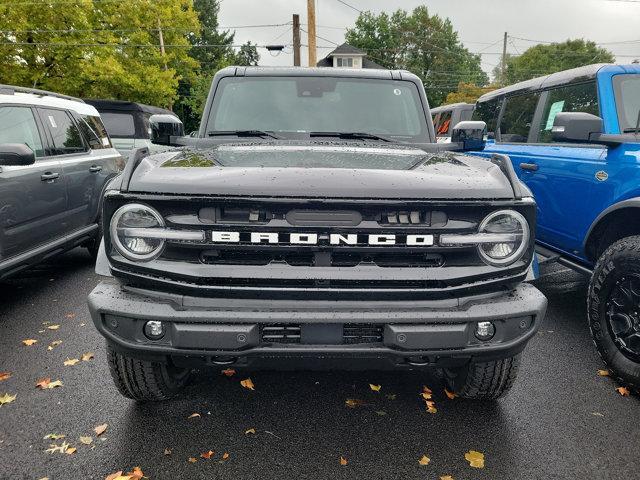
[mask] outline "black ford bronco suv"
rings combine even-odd
[[[451,390],[462,397],[493,399],[507,391],[516,377],[520,354],[543,320],[547,299],[525,279],[533,273],[536,206],[528,189],[519,182],[507,157],[479,158],[464,152],[483,148],[484,122],[463,122],[455,129],[451,144],[436,145],[427,99],[419,77],[404,71],[336,69],[229,67],[215,75],[197,139],[171,137],[171,125],[155,129],[155,142],[183,147],[150,156],[145,150],[134,151],[123,173],[111,183],[103,200],[104,239],[95,270],[108,278],[89,295],[89,307],[96,327],[107,340],[108,361],[115,384],[123,395],[141,401],[168,399],[184,386],[195,366],[246,368],[437,369]]]

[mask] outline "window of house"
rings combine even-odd
[[[494,137],[496,130],[496,125],[502,103],[502,98],[497,98],[482,102],[479,102],[476,106],[472,116],[472,120],[484,121],[487,126],[487,131],[489,136]]]
[[[544,108],[543,113],[539,127],[539,135],[538,142],[543,143],[553,143],[552,132],[551,132],[556,115],[561,112],[583,112],[595,115],[599,115],[599,110],[595,80],[594,82],[570,85],[552,89],[549,92]]]
[[[353,58],[347,58],[337,57],[337,66],[340,67],[353,67]]]
[[[42,142],[32,110],[27,107],[0,106],[0,144],[14,143],[25,144],[35,152],[36,157],[44,156],[44,151]]]
[[[523,94],[507,98],[504,112],[501,119],[499,127],[500,135],[500,141],[510,143],[526,143],[527,141],[537,104],[540,96],[539,92]]]
[[[52,137],[54,150],[53,155],[61,155],[87,151],[79,130],[73,121],[69,113],[63,110],[45,109],[38,109],[42,121],[50,132]]]

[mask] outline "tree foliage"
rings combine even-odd
[[[490,85],[485,87],[481,87],[471,83],[460,82],[456,91],[448,94],[445,100],[444,104],[459,103],[475,103],[479,97],[497,88],[495,85]]]
[[[409,13],[401,8],[390,15],[384,12],[377,15],[370,12],[364,12],[360,14],[353,28],[347,30],[346,39],[348,43],[365,51],[370,59],[387,68],[396,69],[406,69],[418,75],[424,83],[431,105],[438,105],[444,101],[448,93],[455,91],[460,81],[483,86],[489,81],[480,64],[480,57],[469,52],[462,44],[449,19],[430,14],[426,6],[419,6]]]
[[[499,69],[495,71],[497,80],[501,85],[506,85],[552,73],[595,63],[615,63],[615,56],[605,48],[599,47],[593,42],[582,39],[576,39],[558,43],[554,43],[546,45],[536,45],[526,50],[521,56],[508,56],[506,60],[506,70],[503,78]]]

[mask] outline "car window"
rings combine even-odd
[[[514,143],[526,143],[540,94],[539,92],[534,92],[506,98],[505,110],[500,121],[499,129],[501,142]]]
[[[79,126],[81,131],[92,149],[98,149],[109,148],[111,147],[111,143],[100,117],[88,115],[85,115],[80,117]]]
[[[36,157],[40,157],[44,156],[44,150],[43,145],[32,110],[28,107],[4,106],[0,106],[0,144],[12,143],[25,144],[31,148],[35,153]]]
[[[452,111],[442,111],[438,120],[438,123],[434,126],[437,136],[448,136],[451,123]]]
[[[53,155],[62,155],[86,151],[86,147],[84,143],[80,132],[69,113],[63,110],[46,109],[38,108],[42,121],[51,134],[53,145]]]
[[[134,115],[127,113],[123,113],[101,112],[101,117],[107,131],[111,137],[130,138],[135,138],[135,128]]]
[[[565,86],[549,90],[548,96],[545,104],[539,127],[539,136],[537,141],[541,143],[553,143],[553,140],[551,131],[556,115],[561,112],[583,112],[595,115],[599,115],[599,110],[597,94],[597,90],[595,82],[585,83]]]
[[[495,135],[497,121],[502,103],[502,98],[496,98],[491,100],[478,103],[472,116],[472,120],[483,121],[487,124],[487,131],[489,135]]]
[[[620,131],[622,133],[635,131],[638,124],[638,118],[640,118],[640,74],[624,74],[613,76],[613,82],[620,126]]]

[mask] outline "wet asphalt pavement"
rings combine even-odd
[[[300,479],[304,478],[435,479],[448,474],[455,479],[640,479],[640,398],[619,396],[611,379],[596,376],[601,364],[585,326],[585,278],[563,269],[545,269],[537,286],[548,296],[550,309],[541,330],[526,349],[519,378],[508,397],[490,404],[447,399],[438,380],[421,374],[361,372],[299,373],[251,372],[255,392],[240,387],[241,372],[229,379],[214,371],[205,372],[176,400],[154,405],[138,405],[118,395],[109,378],[102,338],[95,332],[86,307],[86,296],[98,282],[88,255],[79,248],[14,279],[0,282],[0,371],[11,371],[12,377],[0,382],[0,394],[17,395],[16,400],[0,407],[0,479],[101,479],[115,471],[140,466],[150,479]],[[72,455],[44,452],[53,441],[42,439],[49,433],[61,434],[78,451]],[[438,412],[429,415],[418,395],[424,384],[432,388]],[[486,464],[483,470],[471,468],[463,456],[468,450],[484,452]],[[42,376],[64,382],[62,387],[39,391],[34,385]],[[67,358],[78,358],[85,352],[95,352],[95,358],[70,366],[62,365]],[[353,409],[344,406],[347,398],[361,399],[365,404]],[[107,431],[97,439],[93,427],[107,422]],[[92,436],[91,446],[80,443],[79,436]],[[417,463],[424,454],[432,460],[427,467]],[[369,383],[383,385],[379,394],[370,390]],[[55,339],[63,342],[49,352],[46,347]],[[201,452],[215,451],[211,459],[200,459]],[[35,345],[23,346],[22,339],[38,339]],[[45,328],[51,324],[60,324],[58,331]],[[225,451],[230,455],[226,461],[219,460]],[[349,464],[340,466],[341,455]],[[244,434],[253,427],[257,434]]]

